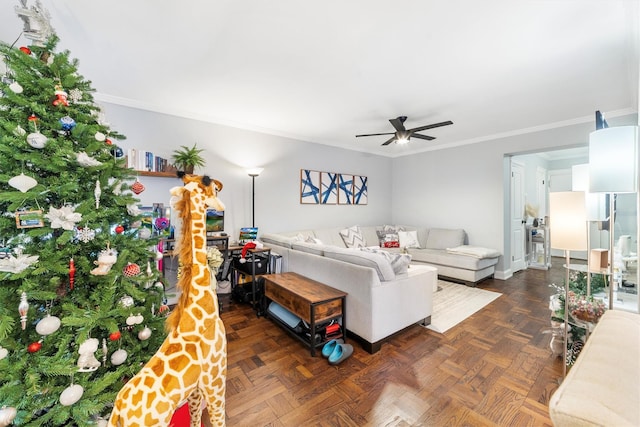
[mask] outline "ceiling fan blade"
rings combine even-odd
[[[389,121],[397,131],[404,131],[406,130],[403,123],[405,121],[400,117],[393,119],[389,119]]]
[[[435,128],[443,126],[451,125],[454,123],[451,121],[444,121],[446,122],[434,123],[436,124],[427,125],[411,129],[408,131],[414,132],[418,132],[424,130]]]
[[[396,136],[393,137],[386,141],[382,144],[380,145],[384,146],[388,145],[396,140]]]
[[[434,140],[435,138],[435,137],[413,133],[411,136],[413,138],[417,138],[425,140]]]
[[[356,137],[365,137],[372,136],[389,135],[393,135],[396,133],[392,132],[388,132],[390,133],[382,133],[368,134],[364,134],[356,135]]]

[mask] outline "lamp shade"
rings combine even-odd
[[[587,224],[585,204],[585,192],[553,192],[549,194],[550,210],[550,243],[552,248],[573,251],[587,249]]]
[[[590,134],[589,149],[589,183],[591,193],[613,193],[636,192],[638,185],[638,126],[621,126],[596,130]]]
[[[589,221],[601,221],[606,219],[606,211],[605,207],[606,203],[605,194],[601,193],[590,193],[589,176],[589,164],[572,165],[572,191],[581,191],[585,192],[585,199],[587,219]]]
[[[249,168],[251,169],[247,169],[247,174],[250,176],[255,177],[260,175],[260,173],[265,169],[261,168]]]

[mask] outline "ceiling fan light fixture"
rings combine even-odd
[[[409,138],[407,137],[401,137],[396,140],[396,143],[401,145],[409,143]]]

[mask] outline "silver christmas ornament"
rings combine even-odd
[[[125,362],[126,358],[127,358],[127,354],[126,350],[122,349],[119,349],[112,354],[110,359],[112,364],[115,365],[120,365]]]

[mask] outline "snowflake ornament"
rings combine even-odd
[[[69,98],[73,103],[77,103],[82,99],[82,95],[83,95],[82,91],[76,88],[69,90]]]
[[[90,229],[89,227],[85,226],[85,227],[77,229],[76,238],[80,241],[84,243],[91,241],[95,238],[96,234],[95,230]]]
[[[82,214],[74,212],[74,207],[66,205],[59,209],[53,208],[55,207],[50,207],[49,212],[45,216],[51,223],[51,228],[62,228],[70,231],[74,229],[76,223],[80,222],[82,218]]]

